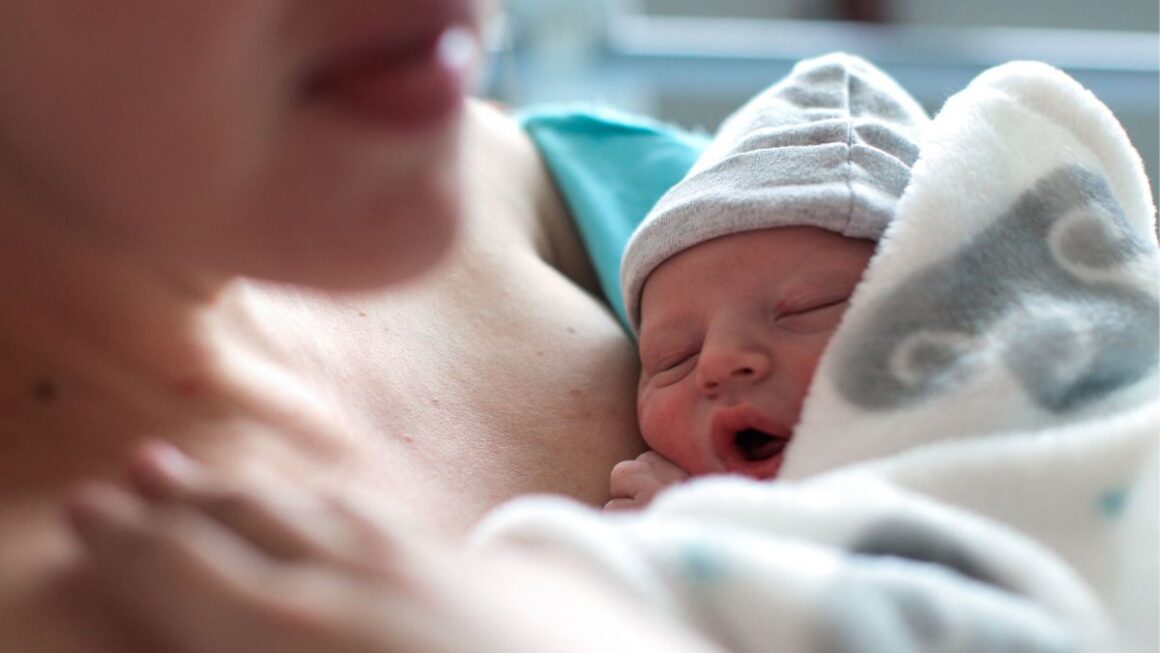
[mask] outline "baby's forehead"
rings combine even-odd
[[[877,241],[849,237],[826,229],[804,226],[787,226],[743,231],[700,242],[677,253],[657,265],[642,286],[640,309],[642,333],[650,317],[659,316],[667,323],[683,311],[710,310],[714,303],[704,300],[717,294],[726,294],[744,301],[747,289],[755,291],[776,290],[776,294],[806,294],[831,287],[853,286],[860,278],[877,246]],[[770,293],[759,292],[753,302],[768,301]]]

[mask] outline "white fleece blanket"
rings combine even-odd
[[[1110,111],[1066,75],[1041,64],[1017,62],[989,70],[948,102],[931,125],[898,212],[819,369],[779,480],[770,483],[724,477],[700,479],[669,490],[641,514],[606,514],[560,498],[527,498],[502,507],[480,525],[479,541],[515,540],[572,551],[644,603],[696,627],[726,650],[798,652],[1158,652],[1160,419],[1160,264],[1151,194],[1138,156]]]

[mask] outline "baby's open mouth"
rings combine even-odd
[[[778,437],[757,429],[749,428],[736,432],[735,437],[735,443],[737,450],[746,461],[755,462],[767,460],[782,453],[788,443],[788,439]]]
[[[710,428],[710,438],[714,462],[721,470],[760,479],[775,478],[779,471],[789,444],[793,438],[793,429],[787,428],[777,419],[753,406],[744,405],[735,407],[724,407],[713,412]]]

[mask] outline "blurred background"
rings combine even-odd
[[[492,61],[479,93],[516,108],[536,103],[577,101],[596,102],[711,133],[725,116],[753,94],[786,74],[797,60],[835,50],[863,55],[891,74],[934,114],[945,100],[985,68],[1014,59],[1036,59],[1062,68],[1093,92],[1114,111],[1144,159],[1156,197],[1160,156],[1160,3],[1156,0],[505,0],[490,35]]]

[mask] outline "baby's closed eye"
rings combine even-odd
[[[694,363],[700,352],[695,348],[689,348],[657,357],[650,362],[646,362],[644,366],[646,373],[651,376],[655,385],[668,385],[679,380],[695,367]]]
[[[792,333],[807,334],[830,330],[834,329],[848,306],[848,296],[839,299],[819,302],[802,308],[794,308],[789,311],[779,313],[774,320],[775,326]]]

